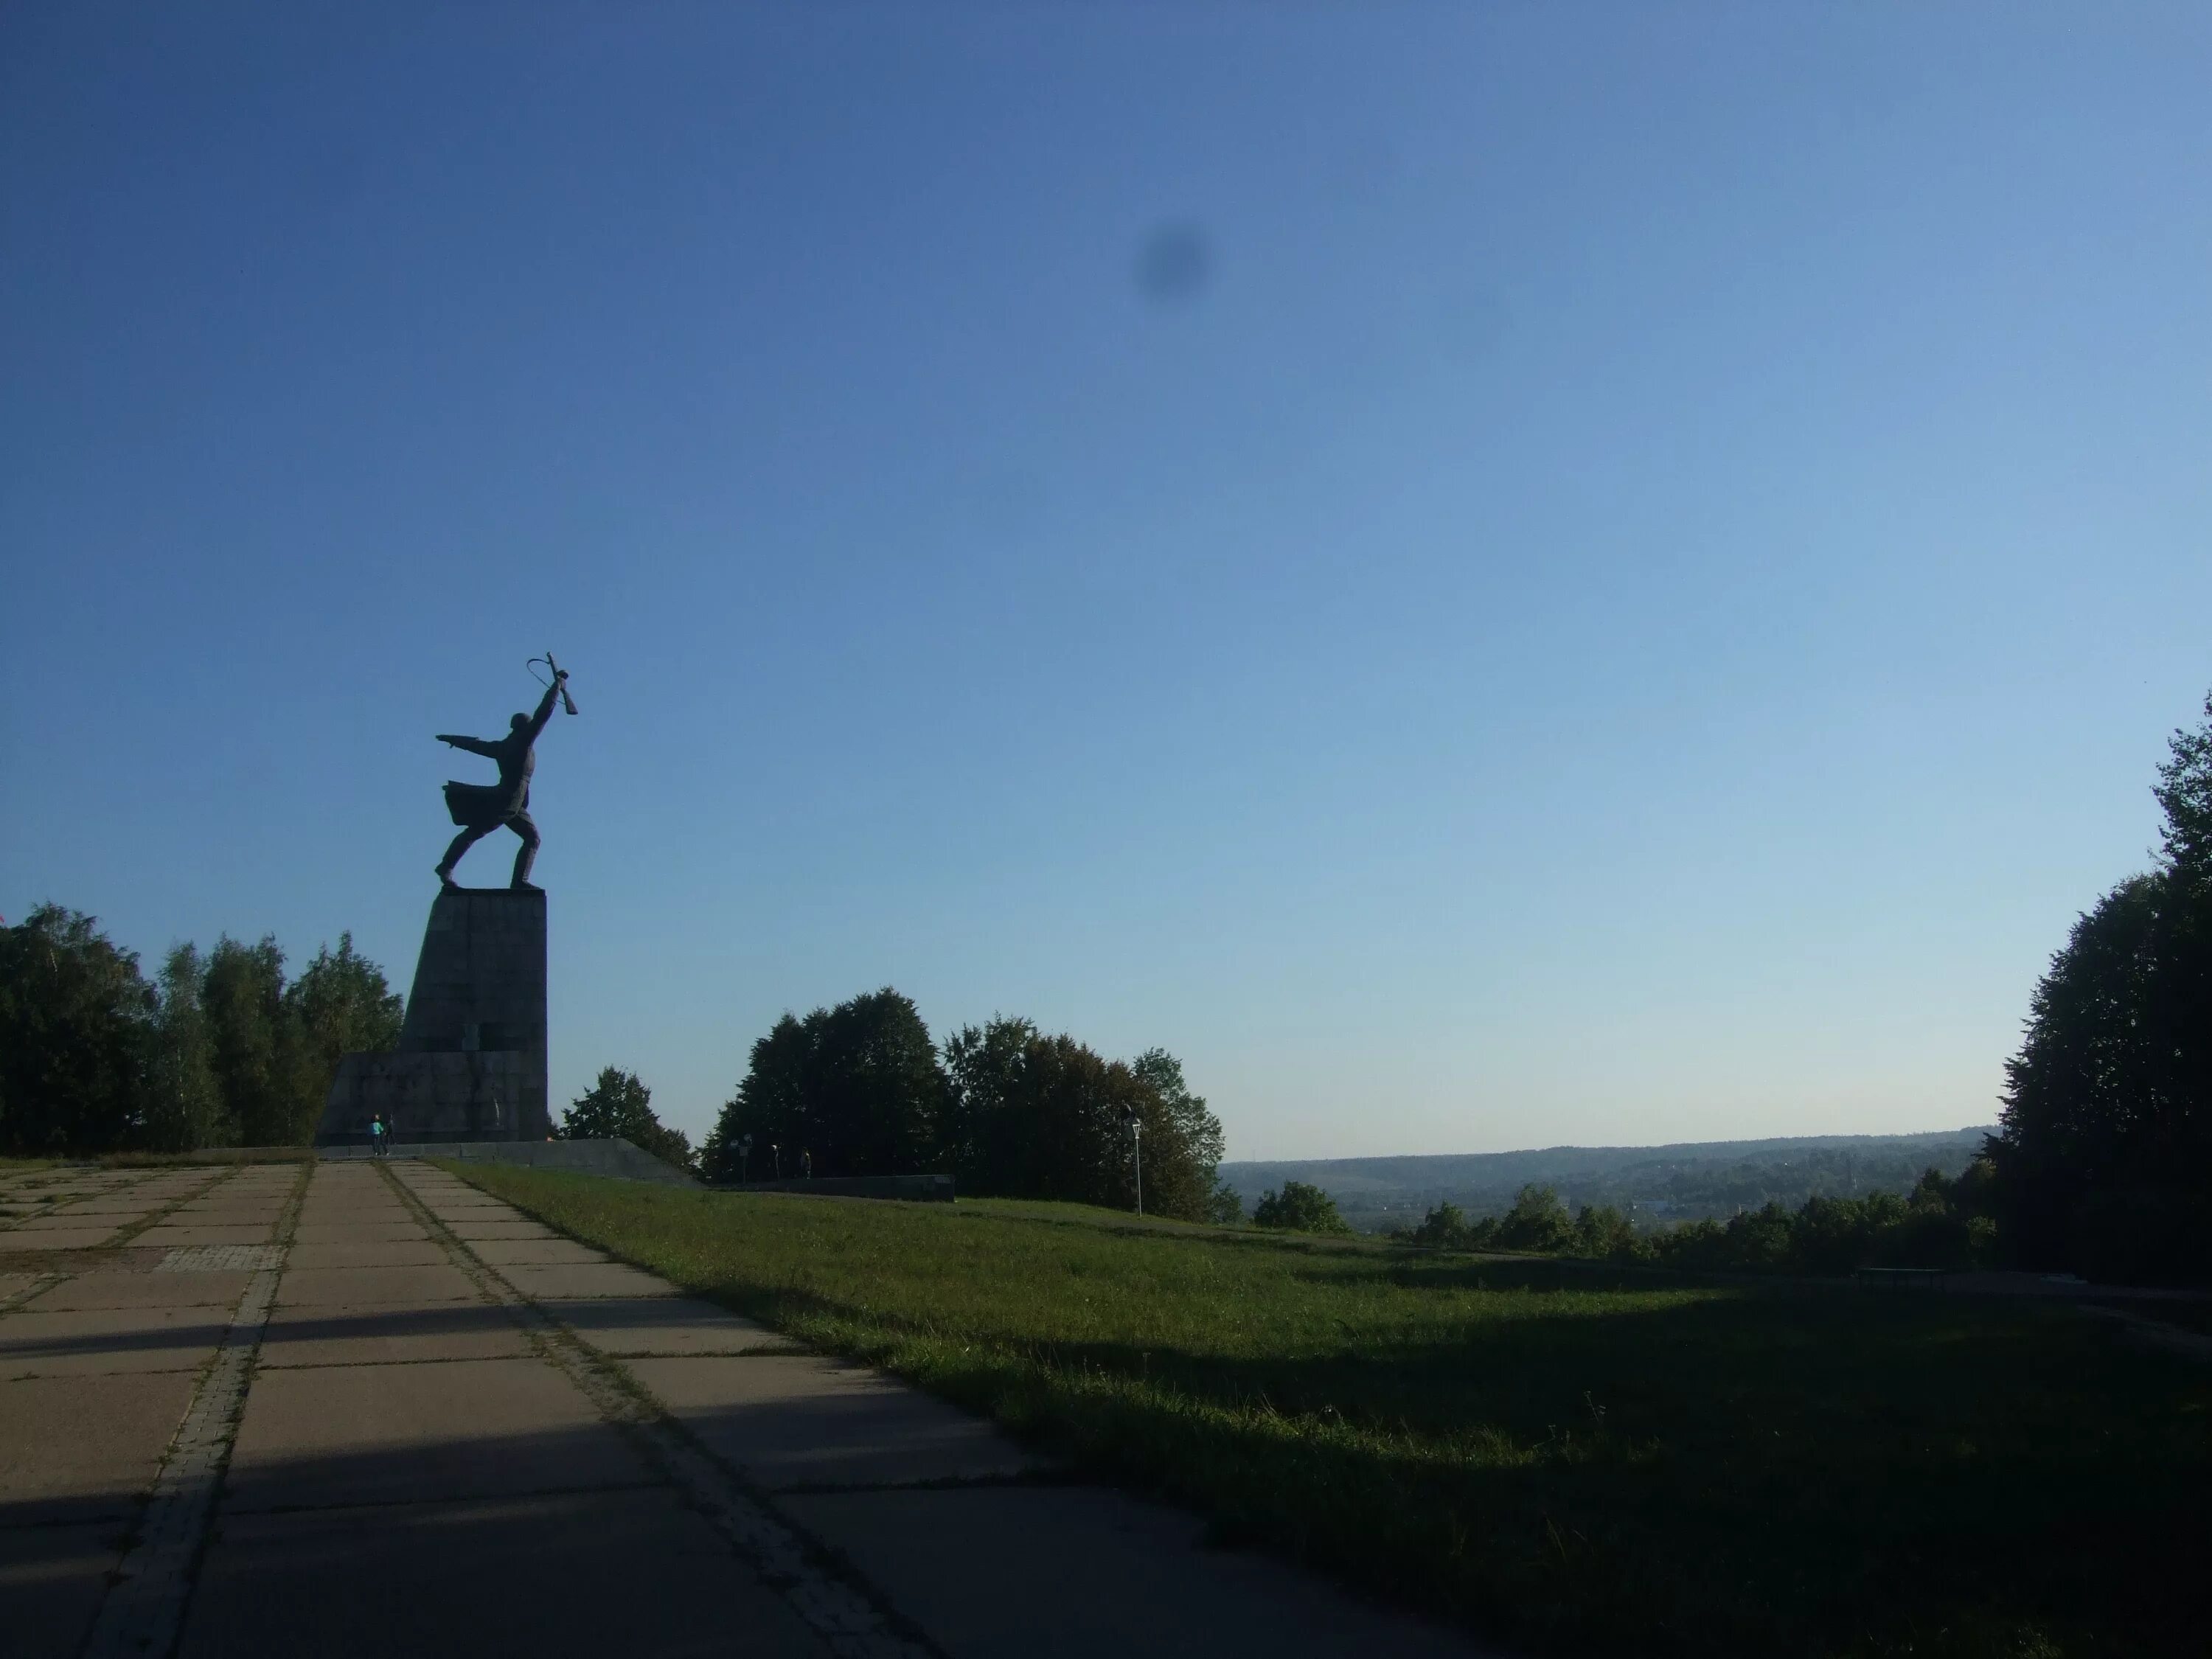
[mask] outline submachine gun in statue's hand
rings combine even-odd
[[[551,677],[551,684],[558,690],[565,712],[573,717],[580,712],[567,688],[568,672],[558,668],[549,650],[544,657],[530,659],[527,666],[531,667],[534,676],[536,665],[543,661]]]

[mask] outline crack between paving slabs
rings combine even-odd
[[[58,1271],[47,1271],[36,1275],[30,1284],[0,1299],[0,1316],[9,1313],[70,1277],[68,1273]]]
[[[167,1659],[179,1640],[262,1339],[314,1165],[304,1163],[275,1228],[277,1263],[256,1270],[236,1306],[222,1344],[203,1374],[134,1528],[133,1540],[114,1573],[82,1654],[84,1659]]]
[[[188,1204],[198,1201],[227,1182],[240,1175],[245,1166],[238,1165],[220,1172],[212,1179],[181,1194],[169,1204],[150,1212],[138,1221],[126,1224],[96,1249],[112,1249],[125,1247],[133,1239],[154,1227],[161,1224]]]
[[[36,1206],[31,1212],[21,1215],[0,1217],[0,1237],[27,1222],[56,1214],[66,1213],[68,1205],[82,1201],[88,1194],[72,1194],[58,1204],[52,1194],[39,1195],[31,1200]],[[125,1190],[151,1177],[150,1173],[123,1183],[118,1190]]]
[[[70,1253],[86,1258],[70,1271],[58,1271],[59,1278],[67,1279],[79,1272],[105,1264],[109,1259],[106,1253],[128,1247],[131,1241],[240,1173],[240,1165],[218,1171],[211,1179],[179,1195],[176,1199],[135,1221],[123,1224],[101,1243]],[[9,1236],[29,1239],[38,1237],[11,1229],[0,1231],[0,1249],[3,1249]],[[55,1253],[37,1251],[34,1246],[23,1244],[7,1253],[24,1255]],[[3,1312],[27,1299],[36,1291],[25,1293],[0,1307]]]
[[[667,1413],[617,1360],[590,1347],[468,1248],[386,1163],[378,1170],[453,1261],[515,1321],[538,1356],[568,1379],[611,1425],[623,1433],[692,1509],[703,1516],[766,1583],[779,1591],[837,1659],[944,1659],[939,1650],[842,1555],[824,1547],[777,1511],[768,1499]]]

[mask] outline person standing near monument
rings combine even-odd
[[[508,736],[491,741],[455,734],[438,734],[438,741],[493,759],[499,767],[499,783],[487,787],[448,781],[444,791],[452,820],[461,827],[435,871],[445,887],[454,887],[453,872],[459,860],[475,842],[503,825],[521,837],[509,886],[517,890],[538,891],[527,879],[541,839],[527,810],[531,778],[534,769],[534,743],[550,720],[556,700],[562,697],[568,674],[557,669],[533,715],[513,714]]]

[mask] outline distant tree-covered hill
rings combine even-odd
[[[1988,1128],[1973,1127],[1909,1135],[1805,1137],[1633,1147],[1559,1147],[1501,1153],[1318,1160],[1224,1162],[1219,1175],[1249,1202],[1287,1181],[1304,1182],[1329,1194],[1349,1224],[1365,1231],[1416,1223],[1430,1206],[1448,1200],[1476,1217],[1504,1213],[1522,1185],[1553,1186],[1570,1206],[1612,1204],[1640,1224],[1730,1215],[1776,1200],[1793,1208],[1814,1195],[1856,1196],[1877,1190],[1904,1194],[1929,1166],[1955,1177],[1982,1149]]]

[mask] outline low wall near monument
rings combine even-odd
[[[316,1136],[317,1146],[368,1145],[371,1119],[380,1110],[395,1142],[544,1141],[551,1131],[547,1097],[547,936],[545,894],[538,890],[447,888],[433,902],[396,1051],[343,1056]]]
[[[751,1182],[715,1183],[714,1191],[783,1193],[821,1196],[855,1197],[948,1203],[954,1201],[954,1176],[944,1174],[921,1174],[870,1177],[824,1177]]]
[[[694,1177],[620,1138],[596,1139],[520,1141],[396,1142],[390,1149],[389,1157],[497,1163],[606,1177],[696,1187]],[[372,1158],[374,1150],[366,1145],[331,1145],[318,1149],[323,1159],[354,1161]]]

